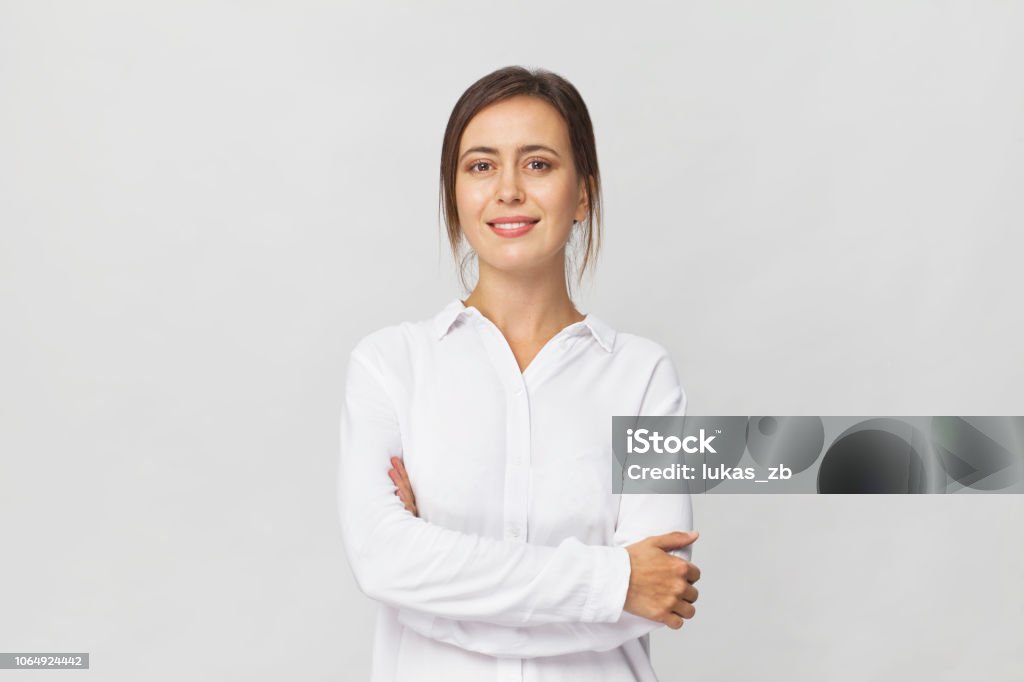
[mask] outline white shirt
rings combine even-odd
[[[649,633],[664,625],[623,611],[630,573],[627,545],[653,535],[692,528],[691,498],[684,494],[612,494],[612,415],[683,415],[687,399],[665,348],[641,336],[617,332],[591,314],[551,338],[522,373],[501,331],[478,311],[456,299],[431,319],[386,327],[361,339],[350,355],[342,415],[338,500],[345,550],[360,590],[381,604],[376,622],[372,681],[377,682],[532,682],[657,680],[649,658]],[[414,491],[419,518],[405,510],[387,473],[392,455],[402,455]]]

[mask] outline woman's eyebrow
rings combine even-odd
[[[538,151],[547,151],[555,156],[560,158],[558,152],[547,146],[539,144],[531,144],[529,145],[521,145],[516,149],[517,155]],[[459,158],[460,162],[466,155],[476,152],[495,155],[499,153],[496,148],[483,146],[476,146],[466,150]]]

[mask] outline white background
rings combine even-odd
[[[1024,2],[413,3],[243,2],[231,3],[25,2],[0,4],[0,652],[90,651],[92,670],[44,673],[48,680],[364,680],[368,678],[374,605],[357,590],[343,555],[334,497],[338,421],[347,353],[360,337],[384,325],[431,316],[459,292],[439,225],[437,176],[442,132],[457,97],[478,77],[509,63],[554,70],[578,86],[594,118],[607,207],[606,248],[580,309],[669,347],[688,392],[691,414],[1024,415],[1021,306],[1024,211]],[[714,496],[694,499],[702,593],[695,620],[652,637],[653,657],[662,680],[1020,680],[1024,670],[1024,497],[963,495],[922,497]],[[33,679],[41,673],[4,672],[3,679]]]

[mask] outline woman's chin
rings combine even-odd
[[[491,270],[511,274],[534,274],[549,268],[556,269],[560,267],[562,262],[556,254],[514,253],[490,254],[482,255],[478,252],[477,257],[480,265]]]

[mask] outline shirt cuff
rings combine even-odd
[[[625,547],[599,547],[601,553],[594,565],[593,578],[590,591],[581,616],[581,622],[615,623],[621,618],[627,595],[631,570],[629,554]]]

